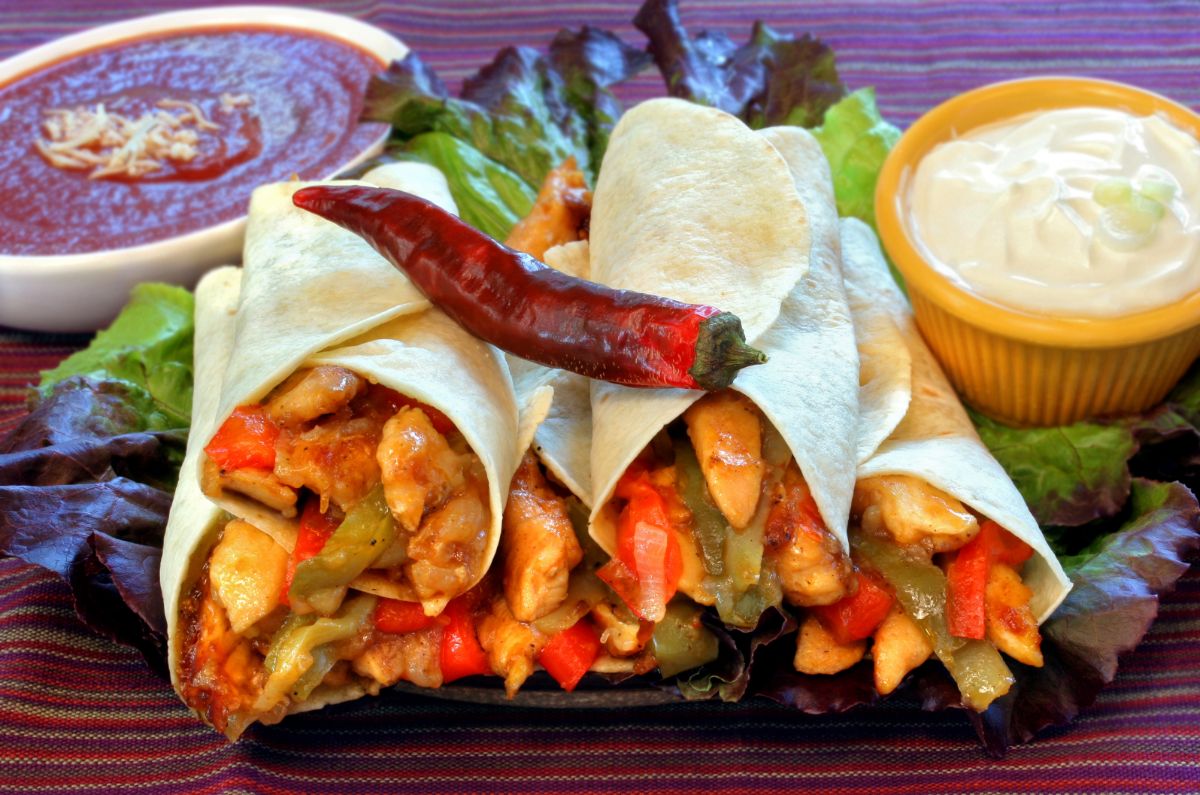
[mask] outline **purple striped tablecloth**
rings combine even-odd
[[[66,589],[41,571],[3,560],[0,564],[0,790],[28,792],[459,792],[540,791],[632,792],[767,791],[805,787],[831,792],[1200,792],[1200,578],[1194,571],[1164,603],[1157,623],[1139,650],[1124,657],[1118,678],[1072,727],[1053,730],[999,762],[987,758],[958,714],[922,715],[911,702],[814,719],[766,703],[677,705],[630,710],[550,711],[472,706],[396,694],[291,719],[281,727],[257,730],[235,747],[194,721],[136,654],[90,634],[76,622]],[[1071,73],[1123,79],[1200,108],[1200,1],[1180,0],[1109,2],[910,2],[894,0],[844,2],[684,0],[684,22],[691,28],[720,29],[740,39],[756,17],[786,30],[813,32],[834,46],[843,78],[850,87],[875,85],[883,112],[902,126],[953,93],[994,80],[1032,74]],[[475,70],[503,44],[544,45],[560,26],[599,25],[641,42],[629,22],[637,3],[610,0],[386,3],[350,0],[319,5],[366,20],[396,33],[452,82]],[[0,57],[92,25],[193,3],[127,3],[116,0],[0,1]],[[0,332],[0,432],[21,415],[26,383],[86,339]],[[631,99],[658,93],[657,79],[645,75],[624,92]]]

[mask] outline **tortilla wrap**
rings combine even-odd
[[[168,631],[168,665],[172,685],[179,692],[180,653],[184,635],[178,624],[181,601],[198,578],[228,518],[228,514],[206,497],[199,488],[198,471],[203,439],[213,430],[224,369],[234,346],[235,317],[243,272],[241,268],[227,266],[208,273],[196,287],[194,379],[195,387],[191,433],[165,532],[160,578]],[[320,686],[304,701],[290,705],[289,714],[315,710],[329,705],[357,699],[369,693],[361,683],[352,680],[339,687]]]
[[[203,435],[205,444],[236,407],[262,400],[273,388],[297,370],[315,365],[339,365],[441,411],[453,421],[483,465],[488,481],[490,528],[478,577],[485,572],[498,546],[504,502],[518,459],[519,413],[507,365],[499,352],[475,338],[429,304],[414,286],[358,236],[293,206],[291,196],[305,183],[289,182],[259,187],[252,196],[245,249],[245,265],[233,347],[224,375],[216,420]],[[455,211],[445,180],[438,170],[423,164],[397,162],[367,173],[364,182],[413,192]],[[236,494],[226,493],[218,502],[224,509],[263,530],[290,552],[295,546],[296,522]],[[407,584],[367,570],[350,587],[390,598],[417,599]],[[439,611],[445,600],[424,600],[427,611]]]
[[[865,403],[859,449],[870,448],[875,439],[886,439],[859,467],[858,478],[882,475],[908,475],[917,477],[953,496],[983,516],[993,520],[1031,546],[1036,554],[1024,565],[1023,580],[1033,592],[1031,608],[1041,623],[1052,613],[1073,587],[1011,479],[981,441],[966,411],[918,331],[905,298],[891,276],[872,229],[856,219],[841,220],[843,262],[852,310],[865,338],[860,348],[864,371],[872,373],[873,390],[864,389]],[[901,371],[910,366],[911,374],[908,380]],[[908,411],[897,411],[905,403]]]
[[[731,387],[753,401],[785,439],[810,488],[825,523],[846,549],[856,441],[859,367],[851,318],[842,286],[837,219],[828,164],[813,136],[798,128],[777,128],[754,133],[732,115],[674,100],[655,100],[629,111],[615,129],[595,191],[590,235],[592,278],[609,286],[653,292],[687,302],[715,305],[742,317],[748,341],[768,354],[769,362],[741,370]],[[593,438],[604,442],[592,447],[593,521],[612,494],[621,475],[657,433],[703,396],[703,391],[641,390],[594,382],[592,386]],[[612,555],[614,541],[592,523],[597,542]]]
[[[297,368],[334,363],[437,408],[451,418],[480,459],[488,479],[491,525],[479,576],[486,571],[497,548],[504,498],[518,459],[518,414],[508,368],[498,352],[468,335],[442,313],[431,308],[402,275],[355,236],[292,207],[291,196],[300,182],[261,187],[252,200],[244,269],[225,268],[208,275],[197,288],[195,386],[192,432],[168,526],[160,575],[168,623],[171,681],[179,688],[183,628],[179,624],[181,603],[191,590],[231,514],[248,520],[290,551],[296,544],[296,523],[250,500],[228,499],[216,505],[199,490],[204,448],[233,407],[260,399]],[[453,211],[454,206],[440,172],[424,165],[398,164],[369,173],[364,181],[417,192]],[[322,684],[305,699],[288,705],[288,713],[310,710],[375,692],[365,681],[352,680],[336,688]],[[414,598],[405,586],[369,570],[350,583],[353,589],[396,598]]]

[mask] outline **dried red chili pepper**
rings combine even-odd
[[[652,295],[613,289],[561,273],[527,254],[510,249],[433,204],[405,192],[375,187],[321,185],[303,188],[294,194],[294,204],[360,235],[409,278],[439,308],[475,336],[521,358],[598,379],[634,387],[670,387],[713,390],[727,387],[741,368],[767,361],[765,354],[746,344],[740,320],[735,315],[707,306],[687,304]]]

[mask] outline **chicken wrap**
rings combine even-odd
[[[513,479],[505,511],[501,549],[493,568],[492,584],[478,608],[476,629],[492,673],[502,677],[511,699],[539,665],[569,691],[587,671],[628,671],[645,642],[642,626],[620,614],[620,600],[595,575],[604,558],[587,536],[587,518],[591,495],[590,462],[591,433],[590,382],[582,376],[508,356],[522,418],[521,445],[528,448]],[[592,194],[572,157],[547,174],[531,212],[517,224],[504,243],[511,248],[530,253],[560,271],[586,279],[590,274],[590,254],[586,234]]]
[[[441,683],[436,641],[445,626],[434,619],[444,612],[470,620],[454,603],[483,578],[499,545],[504,502],[520,453],[518,408],[507,366],[498,352],[468,335],[428,303],[405,279],[357,237],[290,205],[297,182],[260,187],[252,198],[241,284],[230,278],[202,294],[198,319],[212,313],[234,328],[197,334],[196,414],[179,501],[198,502],[193,485],[224,511],[215,524],[207,510],[173,510],[161,578],[172,627],[172,676],[184,700],[217,728],[236,738],[253,721],[272,722],[292,712],[374,691],[400,677],[430,685]],[[369,173],[364,180],[417,193],[454,209],[440,172],[419,164],[394,164]],[[395,648],[385,630],[405,626],[425,627],[424,655]],[[208,340],[232,339],[214,358]]]
[[[673,603],[659,623],[642,622],[597,574],[609,558],[586,533],[591,496],[590,455],[592,432],[589,381],[579,375],[508,357],[522,411],[522,439],[531,439],[530,448],[514,478],[505,512],[504,531],[490,589],[486,581],[479,587],[487,596],[477,606],[477,630],[491,672],[503,678],[510,699],[539,666],[569,692],[588,671],[621,676],[658,670],[664,677],[703,665],[718,657],[718,639],[699,622],[699,608]],[[504,243],[512,248],[534,254],[559,271],[583,278],[591,277],[590,248],[587,236],[592,197],[574,160],[570,158],[547,174],[530,214],[519,222]]]
[[[1001,653],[1028,666],[1042,665],[1038,627],[1065,597],[1072,586],[1012,481],[980,440],[970,419],[916,328],[908,304],[891,276],[872,230],[855,219],[841,221],[843,259],[848,293],[858,330],[863,373],[859,468],[849,527],[858,587],[841,603],[806,613],[799,633],[795,667],[803,673],[832,674],[858,663],[869,650],[879,693],[890,693],[908,673],[931,656],[939,657],[959,685],[965,706],[980,711],[1008,690],[1014,679]]]
[[[701,605],[714,605],[726,625],[751,629],[765,609],[785,601],[794,605],[826,604],[840,599],[851,581],[846,529],[854,482],[859,368],[853,328],[842,284],[837,219],[828,164],[814,138],[800,128],[776,128],[755,132],[722,111],[670,99],[649,101],[627,112],[613,133],[595,191],[590,240],[592,279],[611,286],[657,293],[677,300],[718,305],[743,319],[747,341],[769,355],[767,363],[740,371],[729,389],[708,393],[679,390],[636,390],[599,382],[592,385],[593,438],[605,443],[592,445],[592,535],[612,559],[600,573],[643,622],[661,622],[676,589]]]

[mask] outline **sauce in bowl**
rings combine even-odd
[[[979,296],[1016,309],[1068,317],[1116,317],[1166,305],[1200,288],[1200,141],[1159,115],[1139,116],[1115,108],[1077,107],[1034,112],[977,128],[931,149],[918,164],[907,189],[906,202],[914,243],[932,266]]]
[[[210,227],[243,215],[250,193],[257,185],[297,176],[303,179],[323,178],[371,145],[384,132],[384,125],[358,123],[368,76],[384,67],[378,58],[341,40],[292,29],[239,27],[204,29],[131,40],[89,51],[43,68],[0,87],[0,254],[26,256],[84,253],[135,246]],[[136,136],[169,134],[163,156],[152,164],[114,170],[88,164],[65,166],[80,149],[69,149],[65,161],[43,151],[71,143],[63,118],[78,125],[68,132],[77,133],[98,119],[123,132],[103,148],[97,141],[88,152],[108,159]]]

